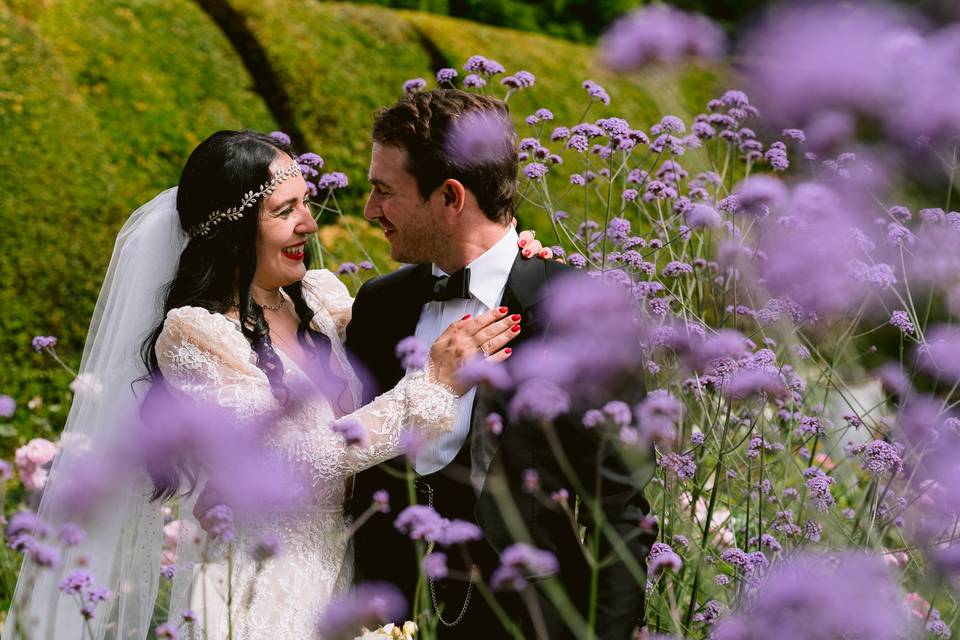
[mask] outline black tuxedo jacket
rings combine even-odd
[[[527,542],[556,554],[560,567],[557,579],[578,609],[585,612],[589,596],[590,572],[566,515],[521,489],[525,469],[537,469],[542,490],[548,494],[563,487],[574,493],[540,425],[506,422],[509,395],[480,389],[475,400],[473,425],[494,410],[506,419],[479,498],[471,485],[439,472],[428,477],[433,488],[455,498],[446,501],[440,515],[474,521],[484,533],[485,542],[471,548],[472,558],[487,580],[497,564],[499,552],[517,540],[509,530],[498,504],[512,502],[528,536]],[[358,368],[366,371],[365,401],[394,386],[405,373],[395,355],[395,344],[414,333],[424,303],[419,294],[431,273],[430,265],[415,265],[366,282],[358,292],[347,332],[347,346]],[[402,478],[406,465],[400,458],[362,472],[355,479],[352,507],[354,518],[368,508],[373,492],[385,488],[391,495],[391,516],[376,515],[356,533],[355,545],[358,580],[387,580],[399,586],[409,598],[414,592],[419,569],[413,544],[391,526],[394,516],[410,503],[407,486]],[[599,460],[596,436],[580,424],[579,415],[560,418],[552,428],[582,485],[593,489],[597,477],[602,477],[601,504],[606,520],[626,542],[626,552],[642,567],[654,535],[639,535],[638,522],[650,509],[619,456],[611,452]],[[517,254],[500,304],[522,315],[520,335],[509,345],[523,350],[523,342],[537,339],[545,330],[539,304],[549,292],[552,278],[576,271],[554,261],[524,260]],[[597,630],[599,638],[626,640],[643,616],[644,586],[621,561],[600,571]],[[441,630],[441,638],[508,637],[482,599],[475,595],[470,605],[472,623]],[[550,638],[574,638],[555,609],[545,600],[541,602]],[[522,606],[506,597],[503,605],[527,631],[531,631]],[[455,618],[463,594],[453,597],[445,618]],[[469,435],[458,460],[465,457],[469,466]],[[607,539],[603,540],[601,558],[610,551]],[[427,502],[417,486],[416,500],[423,505]]]

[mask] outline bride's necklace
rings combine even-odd
[[[254,304],[262,309],[265,309],[273,311],[278,311],[282,309],[286,303],[286,298],[280,293],[280,301],[275,305],[263,304],[258,302],[254,299],[252,299]],[[232,303],[232,308],[239,308],[238,300],[234,299]]]
[[[277,305],[273,306],[266,304],[262,304],[254,300],[254,304],[255,304],[263,309],[274,311],[278,311],[284,307],[286,300],[281,294],[280,301]]]

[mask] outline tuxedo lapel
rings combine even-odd
[[[545,272],[543,260],[537,259],[524,260],[519,251],[511,268],[500,305],[508,307],[510,313],[522,313],[521,326],[523,331],[536,325],[535,308],[543,293],[541,290],[545,281]]]
[[[394,345],[402,339],[414,334],[424,304],[422,294],[427,282],[431,275],[431,268],[429,264],[419,264],[410,269],[410,276],[403,282],[402,286],[394,288],[395,299],[389,308],[394,310],[390,322],[393,329]]]
[[[545,284],[545,272],[543,260],[538,259],[524,260],[518,252],[510,272],[500,305],[508,307],[510,313],[521,313],[521,337],[515,342],[522,342],[520,338],[528,338],[535,335],[539,330],[538,316],[539,311],[536,307],[544,292]],[[473,409],[471,424],[472,429],[486,429],[485,418],[492,412],[496,412],[506,419],[508,396],[484,386],[478,389]],[[494,438],[488,470],[493,468],[493,463],[496,459],[500,444],[506,436],[509,428],[509,421],[505,419],[503,432],[498,436],[486,435]],[[481,490],[481,495],[486,487],[485,480]]]
[[[395,354],[395,347],[402,339],[414,335],[423,306],[422,290],[431,274],[430,264],[420,264],[407,269],[406,275],[393,286],[385,289],[382,302],[379,306],[381,317],[377,319],[380,329],[381,346],[379,350],[381,361],[375,374],[381,386],[380,392],[393,387],[403,376],[404,372]]]

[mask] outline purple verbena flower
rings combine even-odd
[[[454,79],[458,76],[457,70],[452,68],[443,68],[436,72],[436,80],[438,84],[452,83]]]
[[[901,471],[903,467],[903,463],[898,449],[889,443],[882,440],[874,440],[867,444],[863,451],[863,458],[862,465],[864,469],[877,476],[887,476]]]
[[[433,580],[441,580],[447,577],[448,573],[447,562],[447,556],[443,553],[434,551],[424,557],[421,565],[424,574],[429,578]]]
[[[491,587],[495,590],[522,590],[527,584],[526,577],[541,577],[555,574],[560,569],[556,557],[550,552],[537,549],[525,543],[516,543],[504,549],[500,557],[501,564],[495,571],[491,578]]]
[[[292,144],[291,138],[285,133],[281,131],[274,131],[267,134],[272,138],[278,141],[283,145],[288,146]]]
[[[361,627],[376,627],[382,624],[400,619],[406,613],[407,604],[400,590],[391,584],[371,582],[359,584],[346,592],[335,596],[331,599],[318,622],[316,631],[321,637],[330,638],[353,637]]]
[[[322,173],[317,183],[318,188],[322,190],[333,190],[345,188],[348,184],[348,178],[344,173],[340,172]]]
[[[697,56],[707,58],[719,58],[723,53],[726,44],[723,32],[706,18],[698,14],[686,13],[666,5],[652,5],[634,11],[619,19],[610,26],[602,37],[600,45],[604,61],[613,69],[619,71],[634,70],[653,62],[675,62],[689,56]]]
[[[357,446],[364,449],[369,443],[369,438],[366,427],[358,420],[350,417],[334,422],[331,428],[334,433],[340,434],[343,438],[347,446]]]
[[[418,339],[414,336],[410,336],[400,341],[396,346],[395,351],[396,356],[401,360],[401,366],[405,369],[426,369],[429,358],[429,351],[425,345]]]
[[[53,336],[35,336],[32,341],[32,345],[35,350],[39,352],[45,349],[54,347],[57,343],[57,338]]]

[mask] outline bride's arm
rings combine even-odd
[[[408,374],[392,389],[365,406],[337,421],[335,428],[323,419],[332,417],[327,400],[319,395],[298,406],[293,400],[287,412],[274,397],[266,376],[255,364],[255,357],[246,340],[227,319],[197,307],[185,307],[169,312],[156,347],[160,368],[166,382],[177,394],[199,403],[212,403],[233,411],[241,420],[274,414],[279,426],[271,431],[272,444],[295,458],[309,462],[317,479],[341,478],[402,454],[404,450],[404,432],[414,430],[414,437],[427,437],[452,429],[456,395],[447,387],[431,382],[426,373],[421,371]],[[350,429],[362,435],[356,443],[349,443],[341,429]]]
[[[348,438],[358,444],[347,445],[340,458],[341,472],[348,474],[353,474],[402,454],[408,448],[420,441],[452,430],[457,396],[450,387],[432,382],[426,371],[416,371],[408,374],[392,389],[378,396],[374,400],[350,414],[342,417],[335,422],[333,428],[345,444]]]

